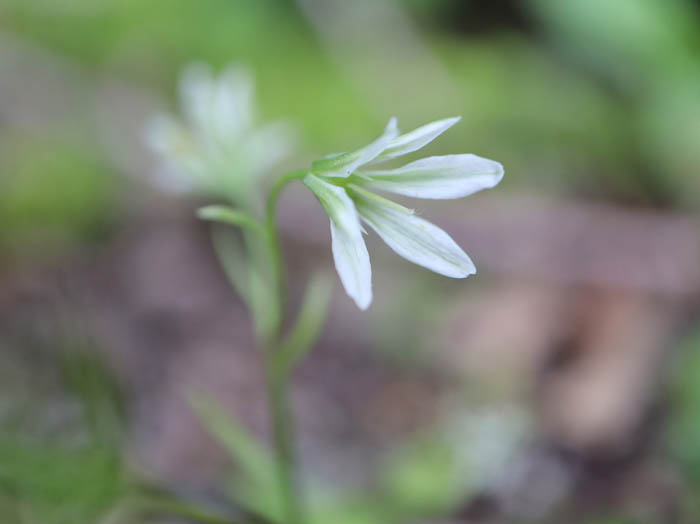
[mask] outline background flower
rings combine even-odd
[[[147,144],[160,156],[160,165],[156,175],[159,184],[170,190],[199,192],[232,200],[240,206],[249,207],[249,199],[258,181],[291,153],[294,143],[292,129],[287,123],[279,122],[256,126],[257,114],[254,97],[254,84],[250,72],[241,66],[229,66],[217,77],[206,64],[196,63],[187,67],[180,77],[180,104],[184,116],[181,120],[166,114],[159,115],[151,121],[146,134]]]

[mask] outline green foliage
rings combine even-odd
[[[248,509],[260,514],[273,521],[279,521],[282,514],[281,494],[278,488],[275,463],[268,450],[261,446],[243,425],[239,423],[211,398],[203,393],[197,393],[190,396],[191,405],[206,427],[217,440],[225,448],[239,472],[232,481],[231,486],[235,502]]]
[[[623,513],[615,513],[615,514],[600,516],[589,519],[584,521],[585,524],[655,524],[656,521],[652,521],[648,519],[631,516]]]
[[[674,367],[674,372],[670,390],[671,414],[669,422],[668,444],[672,455],[693,485],[700,486],[700,437],[700,416],[698,416],[698,406],[700,406],[700,332],[696,332],[688,338],[680,348],[677,360]]]
[[[36,42],[48,49],[77,60],[87,68],[98,72],[105,69],[133,81],[159,85],[164,93],[171,93],[177,75],[184,65],[195,59],[220,67],[233,62],[240,62],[253,69],[266,115],[272,117],[284,116],[299,121],[308,137],[326,147],[350,135],[360,139],[376,123],[359,97],[333,67],[325,51],[321,48],[292,2],[273,0],[206,0],[195,2],[188,0],[171,0],[165,7],[162,3],[133,0],[74,0],[60,7],[51,0],[27,3],[23,0],[6,0],[0,4],[0,27]]]
[[[380,462],[375,486],[372,490],[347,488],[341,490],[310,480],[308,513],[310,522],[317,524],[329,522],[341,524],[399,524],[418,516],[446,515],[465,494],[461,489],[467,482],[455,478],[454,450],[435,434],[424,434],[401,443]],[[280,522],[281,509],[274,463],[270,454],[247,430],[209,397],[200,393],[191,396],[191,404],[206,427],[228,452],[236,472],[230,484],[233,503],[274,522]]]
[[[8,511],[23,515],[18,522],[56,524],[90,524],[111,507],[127,488],[128,479],[118,450],[91,444],[71,447],[38,443],[3,437],[0,442],[0,497]]]
[[[698,206],[700,194],[696,167],[700,161],[700,150],[697,139],[700,129],[700,65],[697,59],[700,48],[700,21],[696,7],[688,1],[641,0],[633,2],[607,2],[603,0],[570,0],[559,2],[536,0],[531,5],[555,37],[560,51],[570,56],[585,69],[593,71],[616,88],[621,96],[619,101],[625,104],[626,118],[634,126],[630,128],[635,149],[631,158],[639,171],[638,180],[645,185],[651,199],[666,204]]]
[[[384,471],[384,479],[386,494],[397,512],[405,516],[429,516],[439,514],[445,511],[464,493],[455,493],[455,486],[459,484],[454,477],[453,450],[437,439],[432,438],[411,442],[393,454]]]
[[[34,369],[33,378],[41,377],[43,392],[31,391],[32,395],[38,394],[39,399],[17,399],[17,405],[8,404],[0,420],[0,521],[22,524],[93,524],[133,489],[134,483],[122,457],[123,413],[114,382],[95,358],[85,353],[65,352],[60,363],[61,372],[52,374],[41,374]],[[49,404],[52,419],[60,423],[60,428],[45,427],[46,410],[42,409],[43,417],[26,416],[25,412],[37,409],[36,405]],[[83,409],[76,418],[72,405]]]
[[[655,83],[667,81],[668,77],[683,72],[689,67],[693,67],[693,56],[698,52],[700,41],[697,36],[697,19],[691,2],[675,0],[639,0],[632,2],[608,2],[604,0],[568,0],[560,2],[550,2],[546,0],[536,0],[531,2],[535,9],[551,27],[564,46],[574,51],[579,58],[589,66],[613,78],[626,89],[640,91]]]
[[[533,30],[544,32],[544,37],[500,32],[473,37],[433,32],[422,35],[450,73],[457,95],[447,110],[441,100],[431,101],[433,111],[465,114],[464,122],[434,150],[435,154],[457,149],[454,144],[469,144],[474,153],[502,160],[509,172],[509,184],[522,184],[547,193],[575,193],[638,204],[697,205],[698,186],[695,168],[700,162],[697,144],[700,71],[696,58],[700,46],[698,17],[690,2],[657,0],[618,2],[571,0],[556,2],[532,0],[521,7],[533,14]],[[266,118],[289,117],[298,123],[313,150],[323,151],[339,143],[361,143],[393,109],[386,106],[384,115],[373,115],[369,106],[333,61],[293,3],[274,0],[202,1],[173,0],[166,8],[158,2],[77,0],[69,2],[6,0],[0,7],[0,27],[81,63],[91,72],[109,71],[137,84],[147,83],[170,95],[178,70],[194,58],[219,66],[238,61],[252,67]],[[406,1],[418,11],[440,11],[448,2]],[[401,85],[392,86],[398,106],[405,107]],[[403,126],[424,120],[428,115],[409,115]]]
[[[325,325],[331,296],[332,284],[329,276],[322,273],[313,276],[309,282],[293,326],[282,342],[276,366],[278,374],[288,376],[314,346]]]
[[[4,146],[0,166],[0,225],[0,245],[7,249],[50,254],[53,249],[59,249],[96,238],[104,232],[110,220],[113,197],[113,186],[110,173],[93,153],[61,138],[48,137],[41,139],[17,139]]]
[[[83,418],[89,434],[96,444],[111,449],[116,453],[120,450],[123,443],[124,433],[124,423],[126,415],[121,392],[115,379],[106,368],[102,362],[87,353],[69,352],[61,356],[61,370],[68,394],[77,400],[82,409]]]

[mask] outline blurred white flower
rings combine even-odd
[[[395,169],[378,170],[378,165],[386,161],[419,150],[460,120],[456,117],[433,122],[405,134],[399,136],[396,119],[392,118],[381,136],[370,144],[355,151],[331,155],[313,163],[310,172],[304,179],[305,185],[316,195],[330,217],[333,257],[339,276],[347,293],[362,310],[370,305],[372,298],[370,261],[363,237],[363,229],[359,221],[367,223],[396,253],[412,262],[449,277],[462,278],[477,272],[471,260],[446,232],[434,225],[414,215],[413,211],[367,190],[375,189],[418,198],[435,199],[451,199],[463,197],[498,184],[505,173],[500,163],[469,154],[427,157]]]
[[[152,118],[146,130],[146,143],[161,158],[156,180],[166,189],[179,192],[194,191],[232,199],[240,203],[260,178],[291,153],[293,145],[293,132],[287,124],[279,122],[257,126],[253,79],[247,70],[239,66],[229,67],[217,77],[207,65],[198,63],[187,67],[181,75],[179,92],[183,119],[163,114]]]

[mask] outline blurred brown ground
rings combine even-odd
[[[664,407],[659,388],[668,365],[675,336],[698,315],[698,288],[683,284],[698,281],[697,269],[686,262],[700,257],[694,218],[560,202],[517,201],[517,196],[505,203],[485,198],[475,200],[458,221],[446,214],[438,219],[486,270],[449,293],[448,315],[434,345],[434,366],[399,370],[373,355],[367,323],[340,292],[335,295],[328,327],[311,359],[299,370],[293,399],[299,418],[300,444],[308,469],[333,481],[369,478],[373,456],[388,443],[427,424],[437,416],[440,402],[462,383],[483,385],[482,396],[519,401],[534,408],[539,429],[524,452],[522,477],[493,494],[504,508],[523,497],[548,506],[556,501],[542,500],[531,480],[546,484],[550,468],[555,479],[562,475],[578,503],[609,504],[611,498],[638,509],[640,502],[661,515],[674,511],[678,481],[649,454]],[[129,396],[131,456],[138,467],[181,488],[201,490],[214,483],[227,461],[191,414],[184,397],[191,388],[207,389],[259,435],[267,434],[262,382],[245,310],[231,293],[210,252],[206,227],[192,219],[192,208],[170,202],[157,211],[129,216],[117,238],[99,254],[57,261],[55,266],[16,269],[3,275],[0,309],[4,333],[40,337],[33,327],[35,318],[50,318],[59,303],[65,315],[83,320],[114,366]],[[293,273],[306,272],[314,265],[328,266],[325,218],[308,197],[292,191],[285,200],[282,224],[303,224],[285,231]],[[382,282],[378,310],[401,296],[397,286],[418,271],[371,243],[377,274],[392,274],[389,284]],[[489,293],[479,290],[482,278],[490,279]],[[465,508],[465,516],[479,514],[478,505]]]

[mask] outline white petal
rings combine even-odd
[[[396,117],[390,119],[382,135],[370,144],[362,148],[355,151],[333,155],[314,162],[312,165],[312,171],[326,176],[337,177],[349,177],[357,168],[370,162],[382,153],[385,149],[398,135],[397,122]]]
[[[158,115],[150,120],[147,125],[144,138],[147,146],[159,156],[160,164],[153,173],[153,179],[158,186],[166,191],[181,194],[194,190],[201,176],[202,168],[192,138],[184,127],[167,115]]]
[[[328,214],[331,220],[332,252],[336,269],[347,294],[354,300],[360,309],[367,309],[372,300],[370,260],[362,234],[362,230],[356,208],[354,204],[343,188],[328,183],[315,176],[310,174],[302,182],[316,195]]]
[[[188,124],[200,130],[207,130],[214,120],[216,111],[214,106],[215,84],[212,71],[208,65],[198,62],[187,66],[183,71],[180,78],[180,90],[181,102]]]
[[[381,171],[362,171],[363,176],[355,182],[359,185],[387,191],[412,197],[431,199],[451,199],[464,197],[486,188],[492,188],[500,182],[504,174],[503,166],[499,162],[468,154],[429,157],[410,163],[398,169]]]
[[[364,198],[356,194],[355,202],[361,218],[371,226],[389,247],[402,257],[416,264],[427,268],[437,273],[454,278],[463,278],[476,273],[476,268],[468,256],[454,241],[446,232],[434,225],[414,215],[410,215]]]
[[[241,67],[229,67],[221,75],[216,83],[215,90],[215,105],[216,111],[214,115],[215,120],[212,124],[216,126],[219,136],[232,140],[242,134],[253,125],[255,105],[254,98],[254,84],[252,76],[247,70]]]
[[[425,146],[459,121],[462,117],[454,117],[432,122],[400,136],[394,139],[389,145],[374,161],[374,163],[380,162],[413,152]]]
[[[397,119],[393,116],[389,121],[382,135],[370,144],[360,150],[359,158],[352,164],[346,168],[346,172],[350,174],[357,168],[370,162],[382,153],[386,148],[398,135]]]

